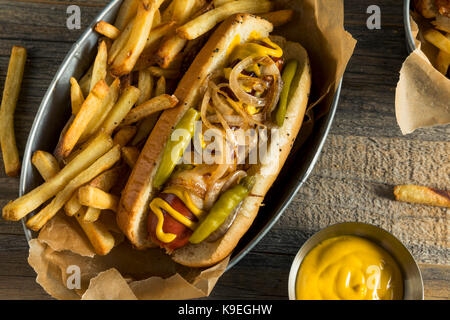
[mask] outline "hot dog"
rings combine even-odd
[[[177,107],[164,111],[150,135],[130,176],[122,195],[117,216],[118,225],[135,247],[142,249],[156,244],[167,251],[175,261],[186,266],[201,267],[213,265],[229,255],[255,218],[266,193],[275,180],[285,161],[302,124],[311,85],[311,73],[307,52],[300,44],[287,41],[283,38],[269,36],[274,26],[266,20],[249,14],[238,14],[229,18],[220,25],[199,53],[179,84],[174,94],[179,101]],[[196,155],[206,153],[210,156],[196,160]],[[187,160],[188,164],[180,164],[180,158]]]

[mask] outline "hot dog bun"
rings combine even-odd
[[[288,41],[281,37],[271,37],[271,39],[281,47],[287,60],[294,59],[298,60],[299,64],[291,89],[292,94],[289,100],[284,124],[279,130],[279,134],[276,138],[271,140],[266,158],[274,161],[251,168],[255,172],[256,182],[249,196],[243,202],[233,224],[223,237],[213,243],[205,241],[197,245],[189,244],[174,251],[172,257],[174,261],[183,265],[193,267],[204,267],[214,265],[228,256],[236,246],[240,239],[247,231],[256,217],[265,195],[274,182],[286,160],[302,124],[308,101],[311,84],[311,70],[307,52],[300,44]]]
[[[189,108],[198,104],[200,100],[200,87],[210,73],[224,66],[227,54],[227,50],[238,33],[242,42],[246,42],[253,31],[266,38],[273,29],[272,23],[259,17],[247,14],[239,14],[225,20],[213,34],[197,56],[187,72],[180,82],[174,94],[179,100],[178,106],[163,112],[151,133],[135,165],[122,194],[117,215],[117,224],[133,245],[138,249],[144,249],[154,244],[149,240],[146,225],[149,208],[149,202],[153,195],[152,181],[161,158],[163,149],[174,127]]]

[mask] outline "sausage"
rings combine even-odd
[[[156,236],[156,232],[155,232],[158,221],[156,215],[151,212],[149,215],[148,224],[148,230],[151,240],[162,248],[166,249],[168,253],[187,244],[192,233],[192,230],[180,223],[164,210],[162,210],[164,218],[163,227],[163,232],[175,234],[177,237],[172,242],[168,243],[161,242]],[[197,221],[196,217],[176,195],[168,193],[162,193],[157,196],[165,201],[175,210],[190,220]]]

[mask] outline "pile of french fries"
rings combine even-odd
[[[443,33],[435,29],[430,29],[424,32],[424,38],[430,43],[440,50],[438,53],[435,60],[435,66],[438,71],[444,75],[444,76],[448,74],[449,69],[450,65],[450,33]]]
[[[182,65],[192,61],[210,31],[222,21],[234,14],[243,12],[261,15],[278,26],[292,20],[293,10],[272,11],[273,3],[267,0],[170,0],[124,0],[114,24],[103,21],[97,22],[95,30],[101,35],[95,60],[82,79],[70,78],[70,97],[72,114],[60,135],[59,141],[53,154],[39,149],[33,153],[32,162],[44,180],[42,185],[3,207],[3,217],[8,220],[18,221],[37,209],[37,213],[27,220],[26,226],[37,232],[62,209],[66,215],[76,219],[98,255],[108,254],[116,244],[110,229],[98,219],[103,214],[111,215],[117,210],[120,194],[147,138],[162,111],[174,107],[178,102],[177,98],[170,94],[169,81],[177,81],[183,73]]]

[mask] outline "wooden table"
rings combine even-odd
[[[394,105],[395,89],[401,65],[407,55],[405,46],[402,18],[402,2],[397,0],[379,0],[382,16],[382,30],[368,30],[366,26],[366,8],[373,3],[367,0],[347,0],[346,5],[345,26],[359,42],[345,74],[341,98],[335,121],[321,157],[308,181],[280,220],[253,251],[229,272],[222,277],[211,295],[212,299],[286,299],[289,268],[295,254],[304,241],[314,232],[333,223],[348,221],[362,221],[378,225],[393,233],[408,247],[421,265],[427,299],[448,299],[450,287],[449,234],[449,210],[394,202],[391,189],[394,184],[417,183],[443,188],[449,188],[449,126],[417,131],[409,136],[402,136],[395,120]],[[15,44],[25,46],[29,56],[15,123],[18,146],[22,155],[32,123],[41,100],[58,67],[71,46],[108,1],[104,0],[78,0],[74,1],[52,0],[0,0],[0,83],[3,88],[11,46]],[[27,263],[28,247],[20,224],[0,220],[0,299],[48,299],[49,297],[35,281],[35,273]],[[0,178],[0,207],[18,196],[19,180],[5,176],[1,169]],[[74,3],[81,8],[82,30],[68,30],[66,26],[66,8]]]

